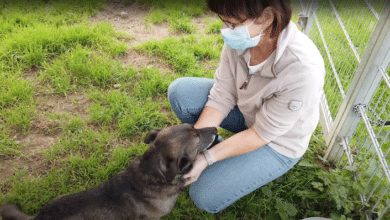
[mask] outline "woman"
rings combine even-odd
[[[292,12],[290,2],[285,0],[206,0],[210,10],[216,13],[223,22],[221,32],[225,43],[222,52],[220,65],[215,74],[215,80],[189,77],[176,79],[168,88],[168,97],[173,110],[182,122],[193,123],[195,128],[210,127],[220,127],[236,133],[224,141],[219,138],[216,145],[198,156],[192,171],[184,176],[187,185],[191,184],[190,195],[196,205],[207,212],[216,213],[227,207],[240,198],[284,174],[294,166],[306,151],[311,137],[319,121],[319,103],[325,75],[324,62],[318,50],[311,40],[298,30],[295,24],[290,21]]]

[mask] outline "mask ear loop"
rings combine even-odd
[[[263,32],[265,28],[263,28],[259,34],[259,35],[256,36],[263,36],[264,35]],[[247,27],[248,29],[249,27],[252,23],[254,23],[255,20],[259,18],[255,18]],[[248,30],[249,33],[249,28]]]
[[[252,24],[253,24],[256,19],[257,19],[259,18],[255,18],[248,26],[248,27]]]

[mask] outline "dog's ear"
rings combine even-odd
[[[150,131],[149,132],[145,138],[144,142],[145,144],[149,144],[155,140],[158,134],[162,129],[160,128],[156,129],[154,129]]]
[[[171,168],[168,168],[166,172],[164,173],[166,181],[168,182],[172,182],[175,178],[178,173],[178,171],[177,167],[173,166],[169,167]]]
[[[178,163],[173,162],[175,161],[168,161],[167,167],[167,171],[165,173],[165,177],[167,182],[169,182],[173,181],[177,174],[184,174],[188,172],[192,169],[192,165],[188,157],[183,156],[178,162]]]
[[[191,165],[190,161],[188,157],[182,157],[179,162],[179,169],[180,173],[184,173],[187,172]]]

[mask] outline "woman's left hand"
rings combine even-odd
[[[186,180],[185,182],[185,186],[189,185],[196,181],[199,177],[203,171],[208,165],[208,163],[205,158],[205,157],[202,152],[201,154],[198,154],[193,165],[193,167],[190,172],[182,176]]]

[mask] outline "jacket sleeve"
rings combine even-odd
[[[234,73],[235,69],[235,65],[232,60],[232,52],[230,48],[225,44],[222,51],[220,64],[214,75],[215,79],[215,82],[210,92],[206,106],[209,106],[223,113],[226,117],[236,104],[237,100],[237,92],[236,90]]]
[[[305,120],[304,114],[312,108],[318,109],[320,98],[321,91],[323,88],[323,71],[317,66],[312,65],[303,67],[286,70],[284,71],[290,71],[289,76],[286,77],[280,85],[273,97],[265,101],[256,116],[254,127],[259,136],[268,143],[274,140],[278,137],[284,134],[291,129],[298,120]]]

